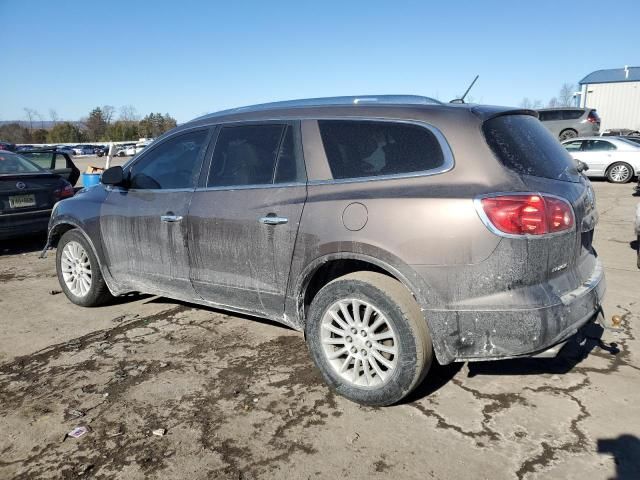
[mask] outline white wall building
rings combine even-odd
[[[595,108],[601,118],[601,132],[610,129],[622,128],[640,131],[640,67],[625,67],[625,68],[600,70],[591,73],[580,81],[579,103],[580,107]]]

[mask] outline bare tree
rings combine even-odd
[[[102,115],[107,125],[111,123],[113,119],[114,115],[115,109],[113,106],[109,105],[104,105],[101,110],[102,110]]]
[[[559,106],[572,106],[573,104],[574,93],[576,88],[574,84],[564,83],[561,88],[559,94],[558,98]]]
[[[50,108],[49,111],[49,117],[54,126],[58,123],[59,119],[59,116],[56,110],[52,108]]]
[[[33,129],[33,122],[36,117],[39,116],[38,112],[35,110],[30,108],[24,107],[23,109],[27,118],[29,125],[29,127],[30,133]]]
[[[560,103],[557,97],[552,97],[549,101],[547,107],[550,108],[555,108],[560,106]]]
[[[130,122],[137,121],[139,117],[136,110],[134,106],[130,105],[125,105],[120,108],[120,114],[119,119],[126,122]]]
[[[532,100],[527,97],[526,97],[520,102],[520,106],[523,108],[530,109],[535,109],[542,108],[543,104],[541,100],[535,99],[537,100]]]

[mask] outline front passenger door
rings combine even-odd
[[[124,169],[129,179],[127,188],[107,187],[109,193],[102,206],[100,224],[103,246],[106,256],[106,264],[115,280],[126,288],[133,290],[154,293],[162,293],[187,300],[197,298],[190,281],[186,237],[188,207],[192,197],[210,135],[210,129],[206,128],[173,135],[143,153]]]

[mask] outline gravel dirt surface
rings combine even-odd
[[[637,324],[640,319],[640,276],[632,246],[634,209],[640,198],[632,196],[633,186],[594,182],[601,218],[594,243],[605,265],[608,285],[604,316],[621,315],[622,328],[615,332],[594,326],[585,346],[570,346],[557,358],[462,364],[435,368],[415,393],[403,404],[386,408],[361,407],[333,394],[324,384],[309,360],[302,334],[268,322],[149,296],[133,295],[105,308],[87,309],[74,306],[61,294],[54,268],[54,253],[38,260],[42,237],[0,245],[0,478],[177,478],[200,479],[361,478],[622,479],[640,479],[640,343]],[[88,427],[88,432],[78,438],[65,437],[74,427]]]

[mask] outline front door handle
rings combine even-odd
[[[288,223],[288,219],[286,217],[270,216],[267,216],[259,218],[259,222],[268,225],[275,225],[284,224]]]
[[[184,218],[182,216],[174,215],[162,215],[160,218],[162,222],[168,223],[172,223],[179,222]]]

